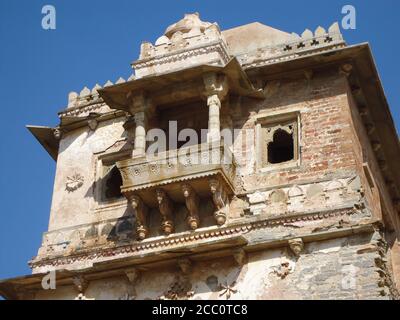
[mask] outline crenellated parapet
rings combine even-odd
[[[93,112],[93,107],[91,108],[89,107],[95,105],[104,104],[103,100],[99,94],[99,90],[115,85],[122,84],[128,81],[131,81],[135,79],[135,75],[131,75],[126,81],[122,76],[118,78],[115,83],[109,80],[102,86],[97,84],[91,89],[86,85],[79,93],[73,91],[68,94],[68,104],[66,109],[59,113],[60,117],[67,116],[77,116],[89,109]]]
[[[260,48],[255,51],[246,53],[238,56],[239,61],[245,69],[291,60],[295,59],[299,57],[326,50],[345,47],[346,45],[345,41],[341,33],[338,22],[334,22],[327,30],[320,26],[313,32],[311,30],[307,29],[300,35],[293,33],[284,41],[276,45]]]

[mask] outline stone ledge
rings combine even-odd
[[[131,244],[122,245],[118,247],[88,248],[74,254],[49,257],[42,259],[38,257],[29,262],[32,269],[51,268],[76,264],[81,264],[92,265],[94,261],[99,259],[112,260],[119,256],[122,258],[135,254],[139,254],[142,258],[148,251],[159,252],[174,250],[182,251],[194,244],[196,248],[201,243],[205,243],[210,242],[210,239],[217,239],[226,240],[234,236],[246,234],[254,230],[261,229],[272,228],[299,221],[306,222],[355,214],[357,211],[353,208],[343,208],[343,209],[285,216],[266,219],[264,216],[258,216],[242,219],[241,220],[223,227],[212,227],[204,229],[200,231],[176,234],[166,237],[151,238],[140,242],[135,241]],[[310,230],[305,234],[300,237],[310,235]]]

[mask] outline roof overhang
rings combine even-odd
[[[111,108],[120,110],[129,111],[129,105],[130,103],[129,96],[132,95],[144,93],[153,100],[155,105],[182,100],[185,95],[181,95],[183,90],[187,91],[186,97],[191,96],[198,96],[202,95],[202,90],[199,90],[199,86],[194,85],[196,82],[201,81],[204,74],[211,73],[223,74],[227,77],[229,89],[229,93],[244,96],[258,98],[264,98],[263,90],[255,89],[237,59],[233,58],[224,66],[202,65],[174,72],[149,76],[104,88],[98,91],[100,95],[103,99]],[[168,94],[168,99],[163,98],[163,94]],[[176,90],[176,94],[173,94],[172,90]]]
[[[54,128],[41,126],[36,126],[28,125],[27,128],[32,134],[39,142],[53,159],[57,161],[59,145],[59,141],[55,138],[54,133]]]

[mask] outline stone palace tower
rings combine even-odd
[[[7,299],[388,299],[399,299],[400,277],[400,148],[399,141],[374,61],[369,44],[347,46],[336,23],[326,29],[319,27],[314,32],[307,30],[300,35],[287,33],[259,23],[253,23],[222,31],[216,23],[202,22],[197,14],[189,14],[168,28],[155,43],[142,42],[139,59],[131,64],[135,73],[129,78],[69,94],[68,106],[59,113],[60,124],[54,128],[28,126],[31,132],[57,163],[49,226],[37,255],[29,262],[33,275],[0,281],[0,293]],[[166,132],[167,143],[152,142],[152,132]],[[147,152],[155,146],[160,146],[152,155]],[[198,141],[185,139],[194,133]]]

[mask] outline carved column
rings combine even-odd
[[[168,235],[172,233],[174,229],[174,226],[172,216],[173,208],[173,204],[171,200],[164,190],[160,189],[156,189],[157,200],[159,204],[159,209],[162,216],[162,221],[161,228],[166,235]]]
[[[135,114],[134,117],[136,127],[135,132],[135,138],[134,143],[135,149],[135,154],[140,155],[140,154],[144,154],[146,149],[146,135],[145,116],[145,112],[142,111]]]
[[[143,94],[139,94],[131,97],[131,101],[130,112],[133,117],[135,124],[134,152],[134,156],[139,156],[144,154],[146,150],[146,130],[148,119],[152,115],[154,111],[154,107],[149,99],[147,99]]]
[[[203,75],[203,79],[205,87],[205,94],[207,98],[207,103],[209,110],[208,132],[207,141],[209,142],[216,141],[220,141],[220,114],[221,102],[226,95],[228,90],[227,81],[225,76],[219,76],[214,73]]]
[[[220,113],[221,103],[218,97],[218,95],[212,95],[207,98],[207,102],[209,109],[208,135],[207,140],[208,142],[220,140]]]
[[[228,196],[223,185],[221,184],[219,180],[215,179],[211,179],[209,182],[210,189],[212,194],[213,201],[216,208],[216,210],[214,214],[214,216],[218,225],[222,225],[225,224],[227,218],[228,204]]]
[[[144,239],[148,236],[149,230],[147,224],[147,215],[148,209],[147,207],[139,196],[135,195],[128,195],[126,196],[134,211],[135,216],[136,220],[136,232],[139,239],[139,240],[143,240]]]
[[[185,198],[186,206],[188,210],[189,214],[187,219],[187,223],[189,227],[193,230],[197,229],[198,228],[200,223],[199,214],[199,198],[195,191],[193,189],[189,184],[183,184],[182,187],[182,191]]]

